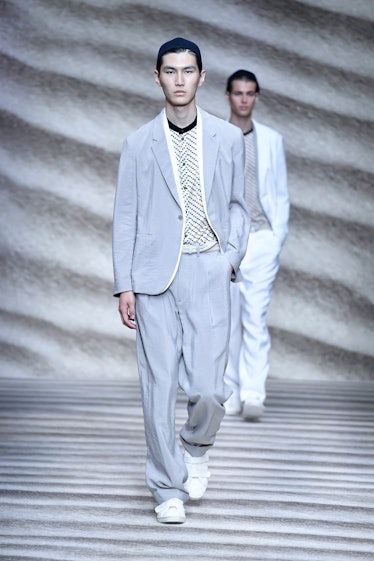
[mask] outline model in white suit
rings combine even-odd
[[[137,328],[137,352],[147,447],[146,482],[157,503],[157,521],[164,523],[181,523],[185,521],[184,501],[202,498],[208,483],[208,451],[213,444],[225,411],[224,404],[231,392],[224,379],[228,351],[230,314],[230,280],[237,280],[239,265],[245,252],[249,229],[249,220],[244,198],[244,144],[242,135],[238,128],[197,108],[195,101],[196,90],[204,82],[200,51],[196,44],[181,37],[163,44],[159,52],[155,74],[156,83],[162,87],[166,100],[165,109],[153,120],[128,137],[122,150],[114,210],[113,247],[115,294],[119,296],[119,309],[123,323],[131,329]],[[188,396],[188,418],[180,432],[180,447],[175,434],[175,407],[178,384]]]
[[[241,265],[242,281],[231,288],[232,304],[232,313],[229,360],[226,372],[226,379],[233,389],[232,395],[225,405],[227,414],[240,414],[247,420],[257,419],[263,414],[266,395],[266,381],[269,370],[269,362],[270,338],[267,326],[267,313],[271,298],[273,284],[278,271],[280,253],[288,232],[289,204],[286,165],[282,136],[276,131],[252,119],[252,112],[259,94],[259,87],[255,74],[245,70],[240,70],[229,76],[226,93],[231,109],[230,122],[240,127],[244,135],[246,146],[246,200],[250,211],[251,227],[246,254]]]

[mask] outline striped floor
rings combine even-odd
[[[144,484],[145,449],[139,391],[136,381],[80,380],[45,379],[1,379],[0,414],[1,431],[0,486],[0,559],[8,561],[154,561],[209,561],[353,561],[374,560],[374,382],[305,382],[270,380],[266,415],[261,422],[247,423],[236,417],[226,417],[211,455],[211,482],[205,499],[187,506],[187,522],[180,526],[165,526],[157,523],[153,512],[154,504]],[[184,399],[181,395],[178,402],[177,421],[179,427],[184,418]]]

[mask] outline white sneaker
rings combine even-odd
[[[200,457],[193,457],[185,450],[184,455],[185,464],[188,472],[188,478],[184,485],[185,490],[187,491],[191,500],[198,500],[202,498],[208,486],[208,480],[210,476],[210,472],[208,470],[208,463],[209,457],[207,453]]]
[[[227,415],[239,415],[241,412],[242,407],[241,405],[240,398],[238,394],[234,392],[224,404],[225,410]]]
[[[185,522],[186,518],[184,508],[183,500],[176,498],[171,499],[167,500],[160,504],[154,509],[157,515],[157,519],[160,523],[175,524],[180,524]]]
[[[242,402],[242,409],[241,413],[242,417],[246,420],[255,420],[259,418],[264,414],[265,408],[261,398],[252,398],[246,400]]]

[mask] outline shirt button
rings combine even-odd
[[[181,216],[180,214],[178,217],[179,220],[182,220],[183,218],[182,214]]]

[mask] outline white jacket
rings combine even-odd
[[[286,162],[282,136],[276,130],[252,120],[255,136],[257,155],[257,177],[260,201],[274,233],[279,238],[281,245],[285,241],[288,231],[289,207],[290,209],[288,191]]]

